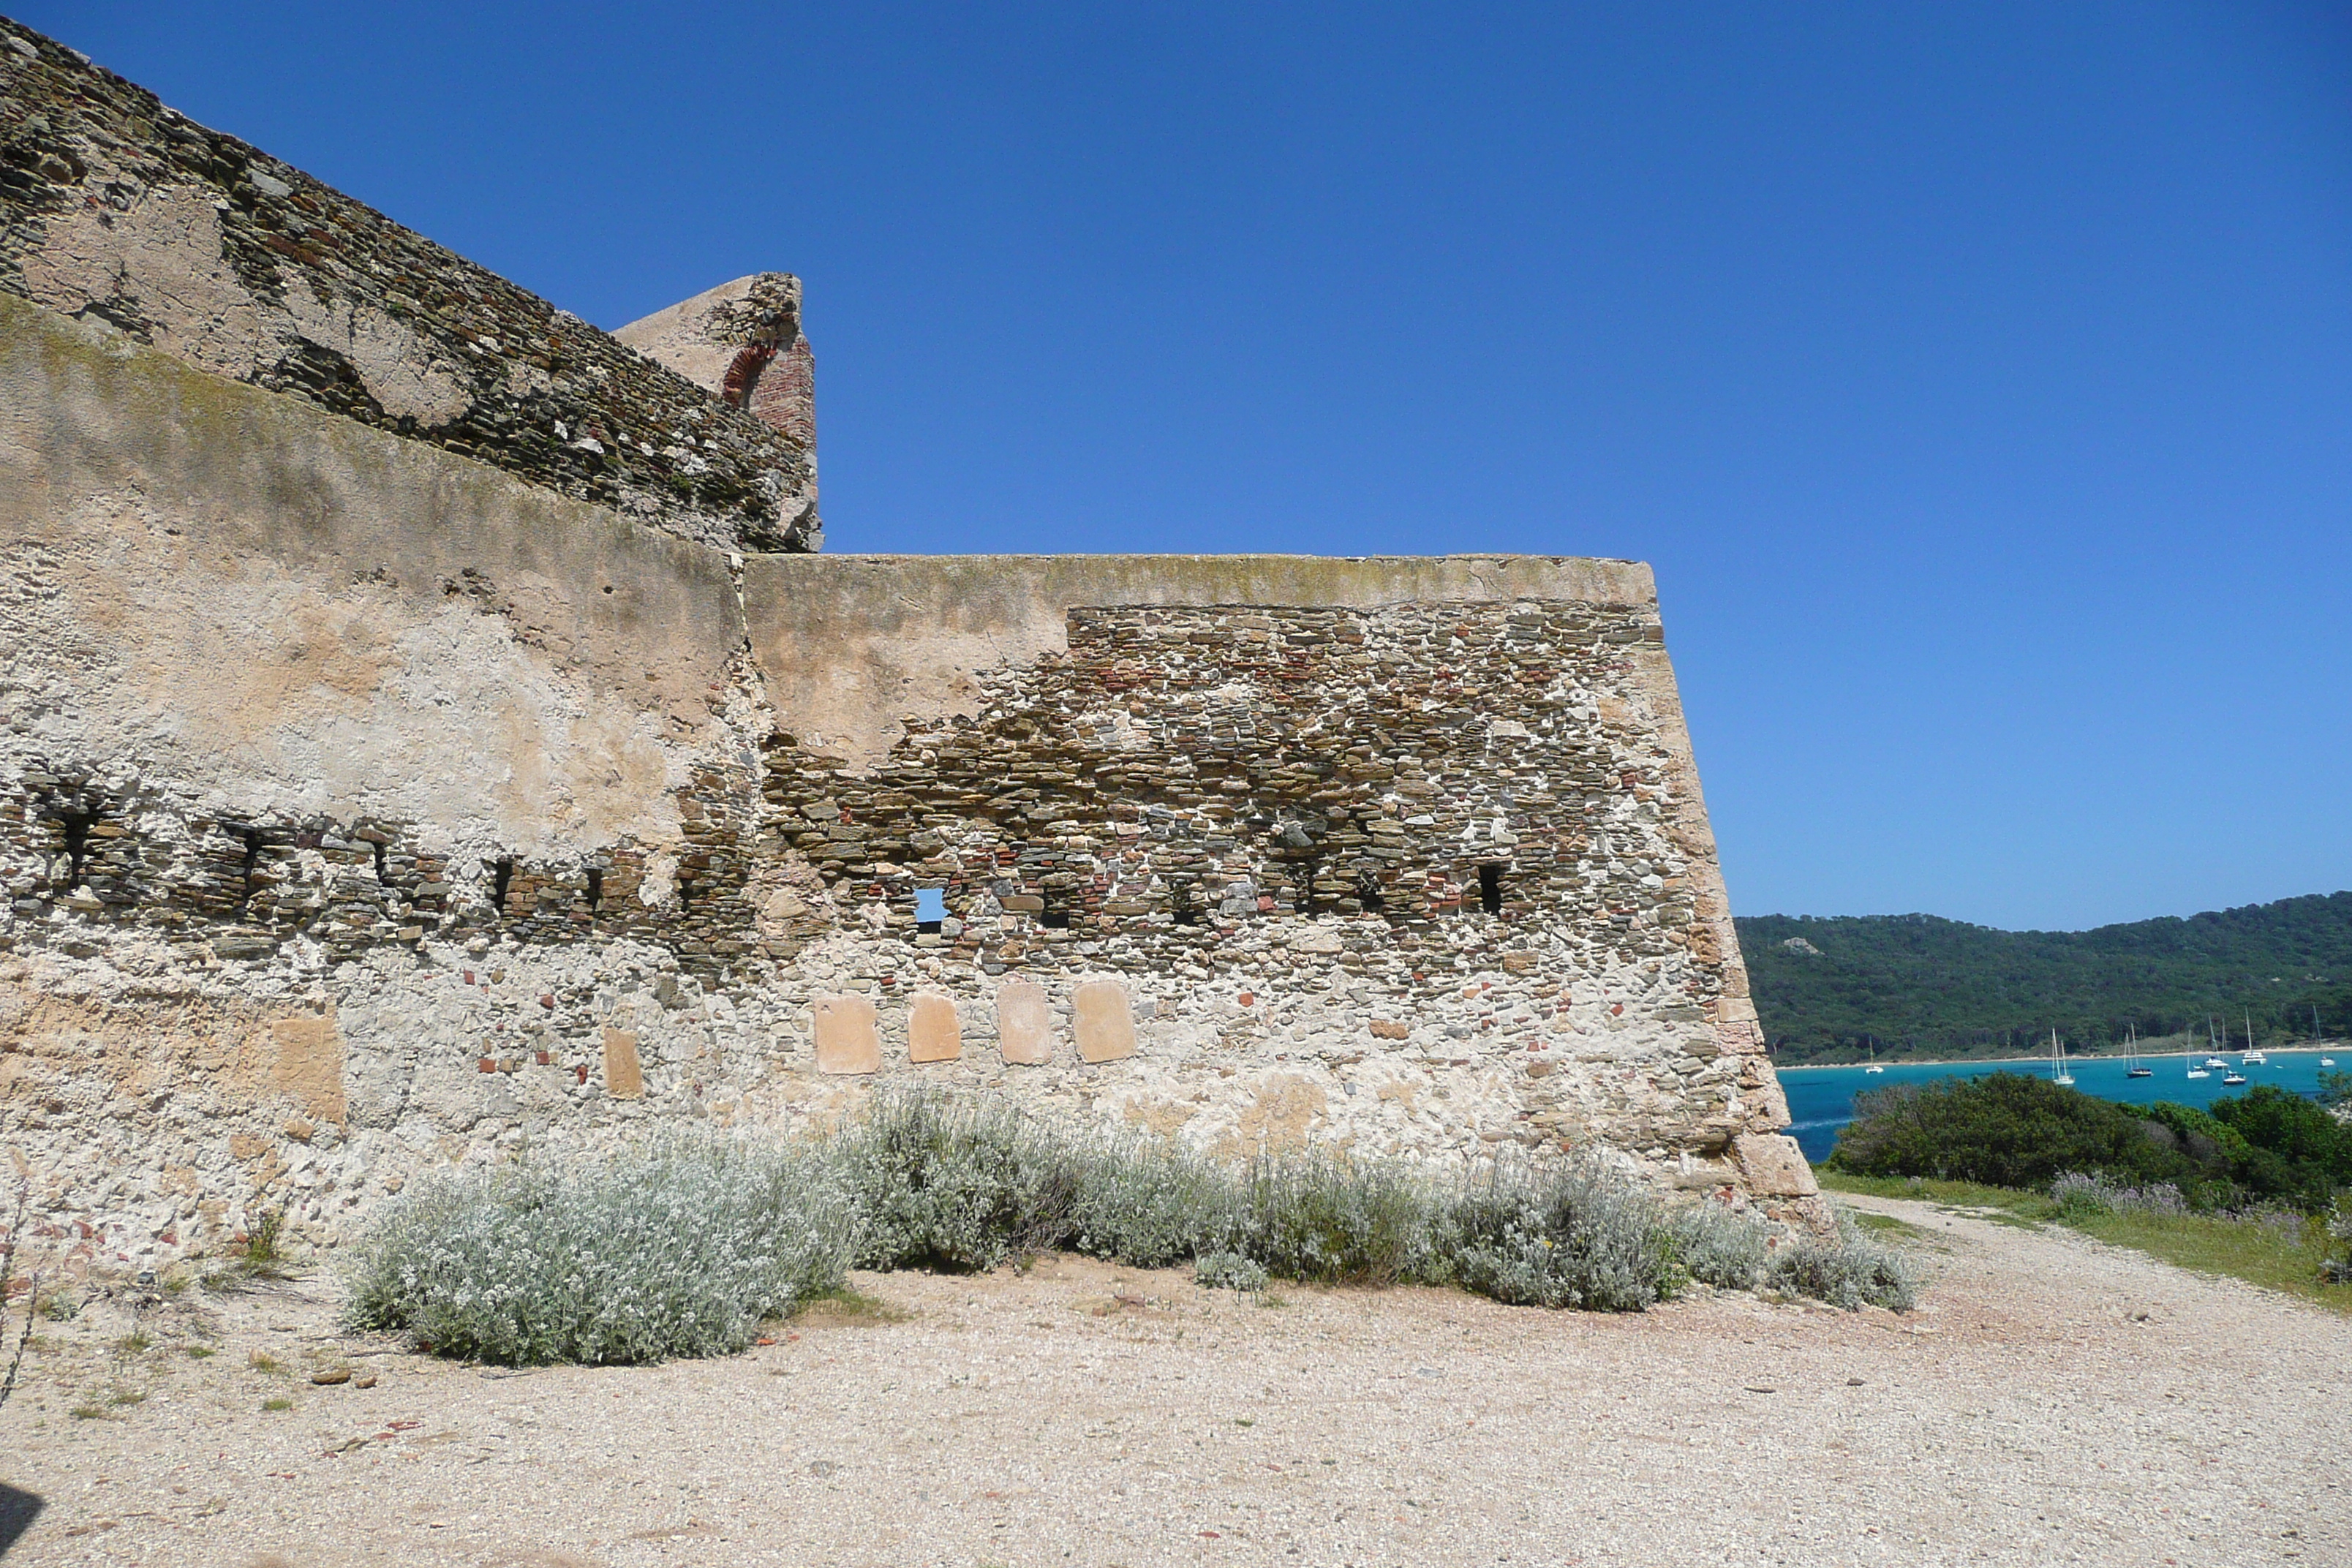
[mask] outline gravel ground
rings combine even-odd
[[[1906,1203],[1854,1201],[1911,1220],[1932,1286],[1910,1317],[1706,1296],[1624,1318],[1511,1309],[1446,1292],[1283,1289],[1276,1303],[1195,1289],[1185,1278],[1064,1258],[984,1279],[860,1275],[857,1285],[901,1314],[802,1318],[778,1343],[727,1362],[517,1373],[446,1364],[336,1333],[326,1289],[280,1286],[150,1307],[134,1327],[128,1301],[94,1303],[71,1323],[44,1323],[26,1386],[0,1415],[0,1478],[46,1502],[7,1563],[310,1568],[373,1563],[628,1568],[655,1564],[1660,1563],[2351,1563],[2352,1321],[2246,1286],[2189,1275],[2061,1231],[2030,1232]],[[314,1386],[310,1371],[348,1364],[377,1384]]]

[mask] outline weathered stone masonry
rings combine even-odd
[[[709,397],[688,378],[249,145],[187,120],[147,92],[39,35],[0,17],[0,288],[69,315],[99,319],[212,373],[311,400],[352,418],[501,467],[523,479],[707,543],[741,550],[814,549],[817,529],[813,426]],[[781,397],[785,383],[808,373],[796,280],[776,277],[760,292],[763,311],[737,313],[735,346],[780,345],[790,362],[782,375],[752,378]]]
[[[1755,1025],[1645,567],[1571,558],[903,557],[740,552],[751,535],[629,507],[495,451],[453,444],[215,363],[186,334],[0,293],[0,1138],[31,1161],[45,1234],[89,1267],[134,1268],[223,1243],[268,1210],[324,1240],[419,1171],[538,1143],[595,1142],[676,1119],[821,1126],[877,1083],[915,1079],[1095,1115],[1234,1154],[1311,1142],[1429,1161],[1600,1143],[1657,1177],[1809,1216],[1816,1204]],[[814,440],[796,285],[762,274],[648,318],[604,352],[718,429],[751,413]]]

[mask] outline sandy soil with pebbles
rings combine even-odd
[[[1064,1258],[991,1278],[859,1277],[903,1321],[802,1319],[781,1342],[733,1360],[634,1370],[499,1371],[451,1365],[336,1334],[327,1289],[283,1287],[145,1310],[146,1348],[126,1348],[127,1302],[95,1303],[71,1324],[46,1323],[26,1387],[0,1415],[0,1479],[46,1500],[6,1565],[88,1563],[306,1568],[382,1563],[579,1568],[740,1564],[2168,1563],[2352,1563],[2352,1321],[2248,1287],[2194,1276],[2059,1231],[2031,1233],[1901,1202],[1855,1200],[1920,1225],[1931,1289],[1909,1318],[1708,1295],[1627,1318],[1514,1310],[1446,1292],[1283,1289],[1279,1305],[1196,1289],[1184,1278]],[[377,1383],[315,1386],[308,1373],[348,1363]]]

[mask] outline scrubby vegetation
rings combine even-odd
[[[549,1157],[425,1181],[387,1205],[352,1257],[353,1325],[402,1331],[450,1354],[500,1363],[625,1363],[724,1352],[748,1344],[761,1321],[840,1287],[847,1267],[980,1271],[1060,1248],[1146,1268],[1192,1264],[1201,1283],[1261,1292],[1269,1281],[1453,1286],[1516,1304],[1638,1311],[1692,1282],[1812,1295],[1844,1305],[1910,1306],[1915,1287],[1899,1258],[1851,1230],[1832,1240],[1776,1238],[1760,1219],[1709,1202],[1677,1205],[1594,1156],[1544,1163],[1503,1162],[1448,1183],[1396,1165],[1309,1152],[1232,1165],[1141,1137],[1024,1114],[1004,1104],[921,1092],[877,1095],[864,1114],[819,1143],[789,1148],[748,1138],[671,1136],[615,1157],[564,1163]]]
[[[2115,1104],[2031,1075],[2000,1073],[1879,1089],[1857,1097],[1855,1120],[1842,1131],[1829,1166],[1861,1175],[1933,1178],[2046,1191],[2062,1177],[2075,1173],[2126,1186],[2170,1184],[2185,1208],[2206,1213],[2268,1203],[2316,1214],[2352,1181],[2352,1128],[2310,1100],[2266,1085],[2214,1103],[2208,1111],[2166,1102],[2140,1108]]]
[[[2352,1128],[2319,1104],[2265,1085],[2200,1110],[2171,1104],[2123,1107],[2029,1075],[1997,1074],[1879,1090],[1857,1098],[1857,1119],[1843,1131],[1825,1169],[1830,1178],[1909,1184],[1908,1196],[1940,1187],[1942,1199],[1989,1206],[2032,1219],[2052,1219],[2174,1260],[2278,1285],[2291,1274],[2352,1284]]]
[[[2326,1234],[2332,1245],[2321,1266],[2322,1278],[2331,1284],[2352,1286],[2352,1201],[2340,1201],[2326,1223]]]
[[[2030,1229],[2053,1223],[2190,1270],[2227,1275],[2352,1314],[2352,1219],[2310,1215],[2275,1207],[2210,1212],[2172,1212],[2165,1188],[2131,1188],[2084,1176],[2065,1176],[2050,1190],[2036,1191],[1930,1178],[1871,1177],[1824,1168],[1821,1179],[1826,1191],[1917,1200],[2000,1223]]]
[[[1849,1310],[1898,1298],[1907,1305],[1915,1293],[1908,1268],[1899,1254],[1867,1238],[1842,1214],[1838,1234],[1835,1237],[1803,1237],[1792,1246],[1776,1251],[1769,1263],[1769,1282],[1786,1293],[1815,1298]]]
[[[750,1343],[758,1323],[844,1281],[857,1231],[831,1162],[808,1152],[713,1136],[671,1135],[602,1162],[564,1164],[545,1157],[427,1181],[386,1205],[352,1258],[348,1318],[358,1327],[398,1331],[450,1355],[510,1364],[563,1362],[628,1363],[733,1352]]]
[[[1736,921],[1760,1019],[1781,1062],[1861,1060],[1866,1040],[1883,1061],[1911,1054],[1948,1057],[2031,1054],[2055,1026],[2074,1052],[2117,1047],[2132,1030],[2143,1040],[2251,1014],[2259,1042],[2271,1047],[2352,1034],[2352,891],[2176,918],[2165,918],[2074,932],[2006,931],[1923,915],[1827,918],[1741,917]]]

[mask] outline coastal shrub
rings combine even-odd
[[[954,1272],[984,1270],[1055,1247],[1066,1238],[1087,1170],[1087,1152],[1056,1124],[1027,1117],[1012,1104],[914,1090],[877,1094],[862,1115],[834,1137],[829,1149],[861,1226],[856,1262],[871,1268],[925,1268]]]
[[[1597,1157],[1498,1161],[1450,1183],[1398,1164],[1308,1150],[1234,1164],[1143,1138],[933,1090],[884,1091],[831,1135],[803,1146],[678,1132],[594,1159],[528,1156],[508,1166],[425,1177],[386,1204],[347,1257],[351,1326],[403,1332],[445,1353],[505,1363],[648,1362],[741,1349],[761,1321],[842,1288],[848,1266],[978,1271],[1062,1247],[1141,1268],[1191,1264],[1202,1284],[1259,1291],[1271,1280],[1451,1285],[1515,1304],[1639,1311],[1691,1278],[1735,1289],[1770,1284],[1845,1303],[1908,1301],[1900,1262],[1854,1237],[1767,1249],[1765,1223],[1708,1203],[1671,1210],[1650,1187]]]
[[[1064,1135],[1077,1145],[1081,1177],[1071,1208],[1066,1246],[1075,1251],[1143,1268],[1170,1267],[1224,1245],[1236,1227],[1240,1191],[1234,1173],[1223,1164],[1139,1133],[1106,1135],[1090,1140],[1072,1131]]]
[[[2168,1216],[2183,1215],[2194,1211],[2179,1186],[2170,1183],[2159,1183],[2142,1187],[2116,1184],[2095,1173],[2066,1173],[2053,1182],[2050,1194],[2058,1206],[2060,1219],[2069,1221],[2092,1215],[2127,1214]]]
[[[1876,1090],[1856,1097],[1856,1119],[1843,1131],[1828,1164],[1861,1175],[1961,1180],[2014,1188],[2044,1189],[2069,1173],[2093,1173],[2121,1189],[2170,1184],[2192,1211],[2232,1210],[2267,1202],[2316,1214],[2352,1182],[2352,1128],[2308,1099],[2265,1084],[2202,1110],[2169,1103],[2126,1108],[2034,1077],[2005,1073]]]
[[[5,1327],[5,1309],[18,1260],[18,1246],[25,1234],[24,1221],[29,1204],[31,1179],[29,1169],[20,1167],[14,1206],[4,1235],[0,1237],[0,1327]],[[42,1308],[41,1274],[37,1271],[26,1280],[24,1291],[24,1317],[16,1333],[14,1352],[0,1381],[0,1405],[5,1405],[15,1390],[26,1349],[33,1334],[35,1315]],[[57,1318],[56,1303],[60,1298],[52,1295],[47,1316]],[[79,1302],[69,1303],[63,1316],[69,1320],[79,1310]]]
[[[1349,1162],[1322,1150],[1256,1158],[1246,1166],[1220,1249],[1244,1254],[1278,1278],[1312,1282],[1381,1285],[1424,1277],[1431,1216],[1430,1196],[1422,1180],[1398,1167],[1381,1162]]]
[[[2240,1097],[2217,1100],[2210,1108],[2212,1118],[2243,1142],[2231,1172],[2231,1178],[2255,1198],[2282,1202],[2312,1214],[2326,1209],[2337,1190],[2352,1185],[2352,1128],[2315,1101],[2270,1085],[2259,1085]]]
[[[2242,1134],[2205,1110],[2169,1102],[2159,1102],[2136,1109],[2149,1137],[2166,1148],[2181,1152],[2203,1174],[2203,1184],[2190,1184],[2188,1189],[2199,1207],[2227,1207],[2237,1198],[2227,1173],[2242,1167],[2252,1150]]]
[[[1917,1282],[1906,1260],[1892,1248],[1871,1240],[1842,1212],[1833,1237],[1805,1236],[1771,1250],[1767,1268],[1767,1283],[1789,1293],[1815,1298],[1850,1311],[1867,1304],[1905,1311],[1916,1305]]]
[[[2329,1256],[2323,1260],[2320,1270],[2323,1280],[2335,1284],[2352,1284],[2352,1198],[2338,1199],[2327,1222],[2327,1235],[2336,1247]]]
[[[1640,1310],[1670,1291],[1675,1276],[1675,1246],[1657,1197],[1632,1179],[1591,1156],[1541,1168],[1513,1161],[1500,1161],[1448,1194],[1434,1219],[1432,1272],[1445,1281],[1507,1303],[1608,1310]]]
[[[2143,1119],[2126,1109],[2039,1078],[2010,1073],[1892,1087],[1857,1096],[1855,1120],[1843,1130],[1828,1163],[1832,1168],[1864,1175],[1960,1180],[2010,1187],[2042,1188],[2069,1171],[2099,1171],[2142,1180],[2194,1180],[2202,1173],[2188,1153],[2152,1136]]]
[[[930,1091],[885,1092],[835,1138],[835,1157],[863,1226],[858,1258],[866,1267],[981,1269],[1059,1247],[1142,1268],[1181,1264],[1310,1282],[1383,1285],[1402,1281],[1451,1284],[1516,1303],[1635,1310],[1667,1291],[1680,1249],[1654,1197],[1636,1181],[1592,1160],[1542,1166],[1507,1163],[1451,1187],[1394,1163],[1308,1151],[1259,1158],[1240,1168],[1139,1136],[1103,1132]]]
[[[759,1322],[842,1283],[855,1241],[852,1212],[826,1159],[752,1140],[676,1132],[604,1158],[571,1162],[534,1155],[499,1168],[425,1177],[385,1204],[348,1257],[347,1321],[353,1329],[398,1331],[450,1355],[506,1364],[646,1363],[734,1352],[749,1343]]]
[[[858,1260],[864,1267],[982,1270],[1061,1247],[1141,1267],[1170,1267],[1223,1243],[1235,1229],[1242,1192],[1234,1172],[1212,1161],[1138,1134],[1096,1131],[1057,1118],[1029,1115],[1014,1106],[918,1089],[880,1092],[829,1144],[863,1225]]]
[[[1229,1252],[1215,1252],[1202,1255],[1195,1260],[1194,1276],[1196,1283],[1207,1288],[1249,1292],[1262,1292],[1270,1282],[1270,1277],[1265,1268],[1242,1254]]]
[[[1692,1280],[1723,1289],[1751,1289],[1763,1279],[1767,1262],[1769,1231],[1755,1216],[1735,1211],[1721,1203],[1705,1200],[1678,1206],[1667,1215],[1666,1226],[1675,1247],[1676,1263]]]

